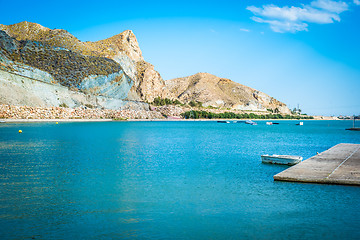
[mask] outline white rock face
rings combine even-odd
[[[104,76],[93,75],[83,79],[83,80],[80,84],[79,89],[86,93],[90,94],[99,95],[112,98],[120,99],[125,99],[129,91],[132,86],[132,80],[126,75],[125,75],[123,71],[119,71],[119,72]]]
[[[44,71],[25,65],[12,63],[11,65],[15,71],[13,72],[22,76],[34,79],[43,81],[44,82],[51,83],[55,84],[56,82],[52,75]]]
[[[113,59],[115,61],[120,64],[124,71],[131,79],[135,79],[136,77],[137,70],[136,67],[136,62],[129,57],[123,52],[119,52]]]
[[[222,105],[220,106],[224,105],[224,101],[222,100],[218,100],[214,102],[218,105]]]
[[[234,108],[238,110],[253,111],[258,111],[265,112],[267,111],[266,108],[262,107],[262,105],[255,102],[250,102],[246,105],[235,105]]]
[[[58,106],[64,104],[71,108],[84,106],[87,105],[91,105],[95,107],[103,107],[107,109],[120,109],[126,106],[128,103],[120,99],[97,96],[69,90],[68,88],[60,85],[56,85],[44,82],[33,80],[27,77],[23,77],[15,74],[0,70],[0,104],[5,104],[21,106],[44,107]],[[134,105],[135,103],[130,103]]]
[[[0,86],[1,90],[0,95],[0,104],[20,105],[24,105],[36,107],[43,107],[58,106],[61,104],[65,104],[70,107],[74,107],[79,104],[74,99],[86,100],[86,96],[78,97],[73,99],[72,95],[78,95],[69,91],[68,88],[62,86],[50,84],[43,82],[32,80],[26,77],[20,76],[3,71],[0,70]]]

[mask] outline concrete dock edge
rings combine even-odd
[[[348,185],[355,185],[360,186],[360,144],[351,144],[341,143],[296,165],[289,168],[278,174],[273,177],[275,181],[301,182],[306,183],[333,184]]]

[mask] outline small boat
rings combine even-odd
[[[222,122],[221,120],[216,122],[220,123],[230,123],[230,121],[223,121]]]
[[[252,121],[253,120],[246,120],[245,123],[248,124],[253,125],[257,125],[257,123]]]
[[[234,121],[234,123],[245,123],[245,121],[244,121],[238,120],[240,121]]]
[[[0,120],[0,123],[6,123],[6,121],[4,120]]]
[[[295,125],[303,126],[303,122],[300,122]]]
[[[266,122],[266,125],[273,125],[273,123],[271,122]]]
[[[282,155],[261,155],[262,162],[264,163],[268,163],[286,165],[294,165],[300,162],[303,158],[300,156]]]

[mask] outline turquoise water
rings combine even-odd
[[[213,122],[114,122],[92,123],[16,123],[0,124],[0,239],[219,239],[360,239],[360,187],[274,182],[272,177],[288,167],[261,163],[260,154],[284,154],[301,155],[306,159],[339,143],[360,143],[360,132],[347,131],[343,129],[353,126],[350,121],[305,121],[303,126],[295,126],[296,121],[281,121],[279,125],[268,126],[259,121],[257,126],[242,124],[224,124]],[[24,133],[18,134],[20,128]]]

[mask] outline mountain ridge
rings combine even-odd
[[[196,101],[201,102],[203,106],[208,107],[229,108],[239,110],[266,111],[269,109],[276,112],[286,114],[290,114],[290,111],[285,104],[266,94],[260,91],[225,78],[221,78],[209,73],[198,73],[193,75],[181,78],[177,78],[165,81],[166,85],[171,93],[173,93],[180,101],[185,102]]]
[[[112,99],[117,99],[117,102],[128,101],[152,102],[156,98],[178,99],[184,103],[192,101],[203,102],[203,106],[209,106],[239,110],[264,111],[268,109],[275,110],[285,114],[290,112],[286,105],[264,93],[224,78],[205,73],[198,73],[191,76],[164,81],[160,73],[156,71],[154,66],[144,60],[139,44],[135,35],[131,30],[127,30],[106,39],[93,42],[88,41],[82,42],[66,30],[58,29],[50,29],[39,24],[24,21],[20,23],[9,25],[0,25],[0,69],[26,77],[36,78],[42,81],[69,87],[70,90],[108,99],[112,104],[103,104],[102,107],[115,106]],[[84,104],[74,100],[75,107]],[[55,101],[50,104],[60,104]]]
[[[108,38],[94,42],[88,41],[83,42],[67,31],[62,29],[50,29],[39,24],[25,21],[16,24],[8,25],[0,24],[0,29],[6,32],[10,36],[19,41],[23,41],[27,40],[34,41],[43,42],[55,47],[61,47],[90,56],[112,57],[117,54],[115,50],[124,51],[128,51],[132,49],[135,53],[128,53],[129,57],[130,55],[134,61],[143,60],[141,51],[138,45],[137,39],[131,30],[127,30]],[[131,45],[131,48],[130,48],[125,45]]]

